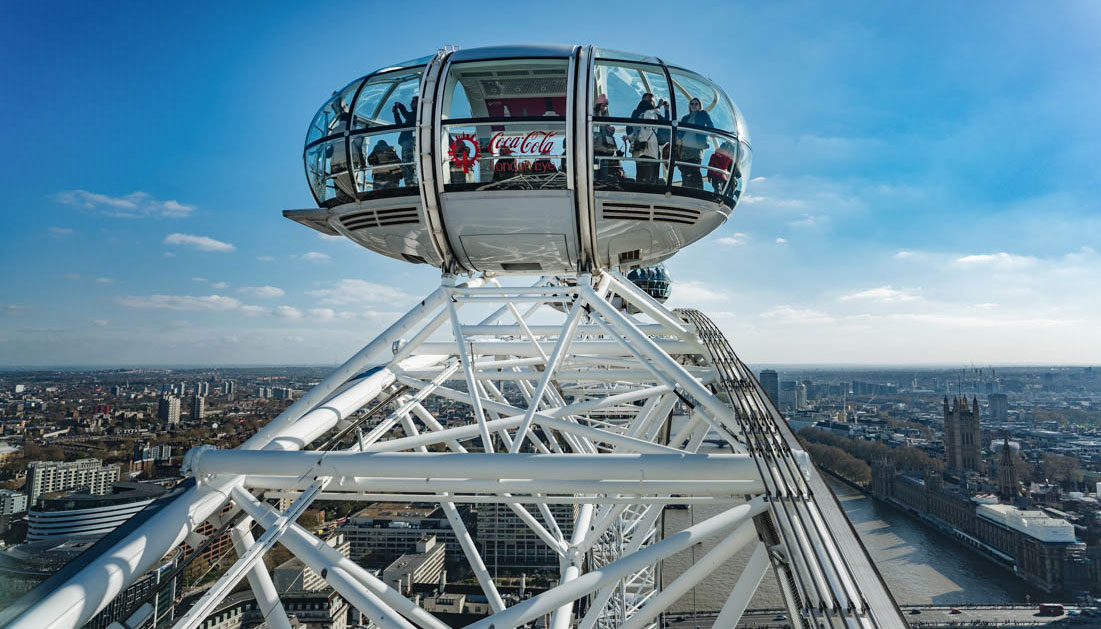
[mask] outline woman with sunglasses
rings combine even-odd
[[[677,153],[678,167],[682,173],[683,185],[690,188],[703,189],[703,182],[699,166],[702,161],[702,156],[708,145],[707,134],[686,130],[678,132]],[[689,103],[689,112],[681,118],[680,125],[714,128],[713,123],[707,111],[703,110],[700,99],[692,98]]]

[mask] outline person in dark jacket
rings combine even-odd
[[[702,156],[708,145],[708,138],[706,134],[690,130],[682,130],[678,132],[677,152],[678,167],[682,173],[683,185],[688,188],[703,189],[703,182],[699,166],[702,161]],[[712,128],[714,125],[708,112],[702,109],[701,101],[697,98],[692,98],[689,104],[689,113],[681,118],[680,124]]]
[[[647,184],[658,184],[660,180],[662,145],[668,142],[668,131],[657,126],[627,126],[627,136],[632,156],[636,158],[636,182]],[[653,93],[646,93],[632,114],[631,118],[650,121],[669,121],[669,103],[661,99],[655,105]],[[664,107],[664,115],[659,111]]]
[[[415,170],[415,139],[414,130],[411,128],[400,132],[398,142],[401,152],[402,170],[405,186],[412,187],[417,185]],[[396,124],[401,125],[415,126],[418,101],[419,97],[414,95],[408,108],[401,101],[394,104],[392,111]]]
[[[385,189],[397,187],[402,175],[399,165],[399,158],[395,149],[384,140],[380,140],[368,156],[367,161],[372,168],[372,178],[375,189]]]
[[[609,124],[602,124],[594,122],[593,131],[593,151],[596,162],[594,166],[596,172],[595,177],[596,182],[600,183],[607,182],[610,176],[614,177],[613,167],[619,169],[618,161],[609,159],[623,153],[618,150],[614,126]],[[593,116],[597,118],[609,116],[609,103],[606,95],[602,94],[595,98]]]

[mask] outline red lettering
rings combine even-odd
[[[523,136],[507,136],[502,132],[495,133],[491,138],[489,147],[490,151],[498,154],[504,149],[525,154],[547,154],[554,148],[554,139],[557,133],[556,131],[532,131]]]

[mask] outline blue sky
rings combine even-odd
[[[732,219],[709,238],[671,259],[675,305],[691,304],[712,313],[745,359],[755,363],[1091,363],[1101,355],[1101,89],[1101,5],[1085,2],[761,3],[263,3],[7,3],[0,30],[4,242],[0,252],[0,365],[332,363],[344,359],[439,281],[434,269],[398,263],[283,220],[280,209],[312,207],[301,163],[302,140],[312,114],[331,91],[379,66],[430,53],[445,43],[467,47],[518,42],[590,43],[660,56],[708,75],[724,87],[746,115],[754,143],[753,180]]]

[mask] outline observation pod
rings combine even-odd
[[[656,265],[722,225],[736,206],[749,176],[752,149],[741,112],[717,85],[702,76],[652,57],[589,46],[503,46],[450,51],[382,68],[345,86],[320,108],[308,130],[304,152],[305,172],[319,209],[286,211],[285,216],[330,235],[341,234],[369,249],[397,259],[436,266],[448,272],[575,273],[614,267],[629,269]]]

